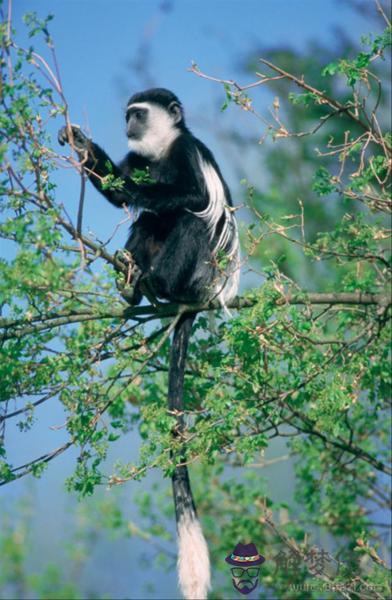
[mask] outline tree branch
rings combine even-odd
[[[4,341],[74,323],[94,320],[119,318],[120,319],[137,319],[144,316],[148,320],[159,318],[173,317],[181,313],[219,310],[223,308],[217,300],[208,303],[192,304],[158,303],[154,305],[127,307],[123,309],[113,309],[100,312],[76,311],[66,314],[46,315],[38,322],[32,325],[31,320],[20,321],[14,321],[4,318],[0,319],[0,329],[5,330],[0,340]],[[374,305],[386,308],[392,304],[392,298],[384,294],[375,294],[359,292],[325,293],[308,293],[304,292],[296,294],[284,294],[275,301],[276,306],[293,305]],[[237,297],[227,307],[231,309],[239,309],[253,307],[258,302],[257,297],[249,298]]]
[[[260,62],[281,75],[292,81],[297,85],[315,95],[338,112],[344,112],[353,120],[361,126],[366,131],[370,131],[374,136],[374,132],[371,127],[352,112],[349,107],[342,104],[336,100],[328,96],[323,92],[306,83],[302,78],[300,79],[289,73],[265,59],[259,58]]]

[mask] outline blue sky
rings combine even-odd
[[[152,83],[174,90],[183,102],[191,128],[214,152],[233,190],[238,193],[239,179],[233,168],[233,153],[230,157],[218,133],[234,126],[251,132],[254,125],[249,116],[233,108],[223,113],[218,109],[223,100],[221,87],[187,72],[192,60],[204,71],[212,75],[244,81],[249,79],[240,69],[241,61],[256,48],[291,47],[305,51],[309,42],[315,40],[333,46],[336,40],[336,28],[340,27],[355,40],[373,26],[344,0],[180,0],[175,1],[135,0],[16,0],[13,9],[13,21],[19,43],[31,44],[23,32],[21,17],[25,12],[34,10],[42,17],[52,12],[55,18],[50,24],[72,120],[90,128],[94,138],[117,160],[126,152],[123,110],[128,96]],[[61,541],[71,522],[72,502],[64,493],[63,480],[72,469],[75,453],[71,451],[52,464],[43,480],[35,485],[34,550],[30,560],[33,569],[57,556]],[[97,543],[84,575],[85,589],[95,589],[112,597],[143,597],[144,573],[130,564],[129,556],[151,552],[144,542],[103,540]],[[23,437],[11,434],[12,452],[16,464],[29,454],[37,455],[64,442],[64,431],[49,430],[49,425],[61,423],[64,415],[53,403],[36,415],[44,418],[39,427]],[[84,223],[93,227],[101,238],[107,238],[120,216],[88,185]],[[78,196],[78,177],[68,170],[56,174],[59,196],[76,212]],[[159,587],[158,597],[174,597],[176,593],[175,575],[156,572],[150,577]],[[273,493],[279,497],[285,492],[280,482],[289,480],[278,464],[273,471]],[[122,459],[134,455],[138,440],[130,439],[117,444],[116,449]],[[20,481],[7,487],[2,494],[11,501],[23,495],[27,483]],[[124,493],[128,498],[130,516],[136,516],[128,497],[143,488],[143,483],[129,486]],[[270,97],[260,90],[255,100],[264,109]],[[136,59],[145,68],[138,72],[130,66]],[[124,243],[125,233],[123,229],[114,243]],[[251,169],[244,164],[244,176],[251,176]],[[63,124],[60,119],[52,131]],[[153,478],[162,481],[156,473]],[[234,154],[234,161],[241,158]]]
[[[305,51],[310,40],[316,40],[332,47],[336,38],[336,27],[342,27],[354,40],[368,31],[368,21],[352,8],[346,0],[79,0],[18,0],[13,7],[14,24],[18,31],[17,40],[30,44],[20,24],[22,15],[28,11],[36,11],[41,18],[50,13],[55,16],[49,27],[55,43],[63,85],[70,109],[71,121],[85,127],[114,160],[119,160],[127,152],[124,122],[124,105],[134,92],[153,85],[172,89],[184,103],[189,127],[213,150],[236,200],[240,192],[239,179],[247,177],[253,184],[260,174],[238,148],[228,147],[222,140],[222,133],[232,128],[254,136],[256,142],[261,133],[250,116],[232,106],[223,113],[219,110],[224,98],[221,86],[198,77],[188,70],[194,60],[203,72],[216,76],[248,82],[253,79],[242,71],[243,60],[261,48],[291,47]],[[118,213],[89,186],[85,221],[103,240],[119,218]],[[59,190],[71,211],[75,209],[79,183],[77,175],[68,171],[56,173]],[[253,95],[256,108],[265,113],[272,101],[266,89],[258,88]],[[54,134],[63,123],[60,119],[52,125]],[[113,242],[122,244],[125,233],[123,237]]]

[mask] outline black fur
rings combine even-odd
[[[129,205],[142,209],[141,215],[132,226],[126,246],[144,275],[150,282],[157,295],[168,300],[182,302],[199,302],[212,297],[211,286],[216,273],[212,251],[220,231],[219,224],[212,240],[204,220],[191,213],[205,210],[209,201],[206,183],[199,164],[198,155],[213,166],[221,180],[227,205],[232,204],[229,190],[210,150],[190,133],[182,117],[177,126],[180,134],[163,157],[156,161],[130,151],[119,165],[115,164],[101,147],[86,138],[79,128],[72,126],[75,148],[83,159],[85,168],[92,183],[115,207]],[[127,105],[137,102],[154,103],[166,108],[174,102],[183,110],[178,99],[172,92],[159,88],[135,94]],[[123,180],[123,189],[106,189],[101,180],[110,174],[117,180]],[[152,183],[135,183],[131,178],[135,170],[148,170]],[[60,144],[70,140],[67,129],[63,128],[59,134]]]
[[[184,407],[183,400],[183,393],[185,362],[188,344],[194,319],[196,315],[191,313],[182,316],[175,330],[172,343],[170,364],[177,367],[173,369],[170,369],[168,387],[168,402],[169,410],[174,411],[179,411],[179,415],[177,418],[177,435],[183,434],[185,427],[184,417],[181,413]],[[196,515],[196,509],[191,489],[188,471],[186,465],[176,467],[172,477],[173,494],[177,523],[186,512],[192,516]],[[185,453],[181,450],[178,457],[172,456],[172,458],[177,464],[186,461]]]

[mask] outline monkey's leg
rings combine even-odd
[[[169,234],[159,252],[154,258],[148,273],[148,278],[153,288],[159,296],[172,301],[193,303],[202,301],[211,296],[210,286],[214,278],[214,270],[208,234],[204,222],[199,218],[191,214],[184,214]]]
[[[143,295],[147,297],[150,302],[154,303],[157,295],[149,283],[147,275],[154,258],[159,252],[162,246],[166,233],[166,226],[158,216],[152,213],[144,212],[132,226],[130,235],[124,251],[124,260],[131,256],[134,267],[137,271],[134,276],[132,274],[134,291],[129,302],[135,304],[140,302]]]

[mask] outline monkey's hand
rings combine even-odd
[[[67,143],[71,145],[78,153],[83,153],[87,151],[91,148],[91,140],[82,132],[81,128],[77,125],[71,125],[69,126],[63,126],[59,131],[58,136],[58,140],[59,144],[63,146]]]

